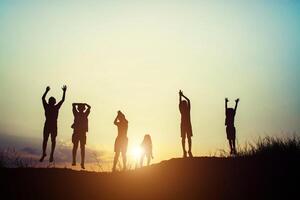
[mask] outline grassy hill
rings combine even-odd
[[[67,169],[53,169],[22,168],[12,169],[4,168],[0,169],[1,185],[1,195],[7,195],[8,199],[86,199],[90,200],[97,199],[272,199],[276,198],[289,199],[294,195],[299,194],[298,189],[300,174],[300,157],[256,157],[252,156],[250,157],[220,158],[213,157],[177,158],[166,161],[144,168],[126,172],[108,173],[100,173],[81,171],[75,171]]]

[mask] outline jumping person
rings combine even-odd
[[[44,125],[43,136],[43,141],[42,149],[43,151],[41,159],[40,157],[40,162],[44,162],[43,161],[46,156],[46,151],[49,135],[51,135],[51,140],[52,144],[51,148],[51,152],[49,160],[51,162],[53,162],[53,157],[56,144],[57,128],[57,120],[59,112],[59,110],[65,99],[65,95],[67,88],[65,85],[62,87],[63,93],[63,95],[61,101],[57,104],[56,105],[56,100],[54,97],[50,97],[48,103],[46,101],[46,96],[50,89],[50,87],[48,86],[42,97],[43,107],[44,107],[46,120]]]
[[[114,148],[115,154],[114,158],[112,171],[114,171],[116,170],[116,166],[119,158],[120,153],[122,153],[123,165],[123,170],[126,170],[126,163],[127,161],[126,156],[128,141],[127,134],[128,126],[128,122],[124,114],[120,111],[119,110],[116,118],[115,118],[114,123],[117,127],[118,129],[118,135],[115,141]]]
[[[225,113],[226,117],[225,122],[227,137],[229,143],[230,149],[230,154],[234,154],[238,153],[236,151],[235,141],[236,137],[236,129],[234,124],[235,118],[235,116],[239,100],[239,98],[235,100],[235,108],[228,108],[227,105],[229,101],[228,98],[225,98]]]
[[[142,150],[143,150],[142,154],[140,158],[140,167],[144,166],[143,165],[144,158],[146,155],[147,159],[147,166],[149,166],[151,159],[155,158],[153,157],[152,148],[152,143],[151,136],[148,134],[147,133],[144,137],[143,141],[141,145]]]
[[[191,137],[193,136],[192,129],[190,113],[191,108],[191,104],[189,98],[188,98],[183,94],[181,90],[179,92],[179,108],[181,115],[181,135],[182,141],[183,157],[186,158],[187,156],[187,152],[185,146],[185,140],[187,137],[188,141],[188,151],[189,157],[193,157],[191,150],[192,144]],[[184,99],[184,100],[182,99],[183,97]]]
[[[81,156],[81,169],[85,169],[84,163],[85,161],[85,150],[86,138],[86,134],[88,131],[88,116],[90,113],[91,106],[85,103],[73,103],[72,105],[72,109],[74,117],[74,122],[72,126],[73,130],[72,140],[73,146],[72,154],[73,158],[72,165],[75,166],[76,164],[76,155],[79,142],[80,142]]]

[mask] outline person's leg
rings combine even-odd
[[[43,139],[42,150],[42,152],[43,150],[42,155],[40,159],[40,162],[44,162],[43,161],[46,156],[46,152],[47,144],[49,136],[49,134],[48,130],[44,127],[43,135]]]
[[[187,157],[187,152],[186,151],[185,144],[186,132],[184,127],[181,123],[181,141],[183,153],[183,156],[184,158]]]
[[[147,166],[151,165],[150,164],[151,157],[150,154],[147,154]]]
[[[145,154],[143,153],[140,158],[140,167],[143,167],[143,163]]]
[[[126,170],[127,159],[126,155],[126,151],[123,151],[122,154],[123,166],[123,170]]]
[[[113,165],[113,167],[112,171],[115,171],[116,170],[116,166],[119,158],[120,152],[119,151],[115,152],[115,153]]]
[[[230,139],[230,144],[231,154],[234,154],[234,144],[232,143],[234,143],[232,139]]]
[[[56,129],[55,131],[51,133],[51,143],[52,141],[51,148],[51,152],[49,160],[49,162],[53,162],[54,158],[54,152],[56,145],[56,138],[57,134]]]
[[[191,137],[188,137],[188,142],[189,150],[188,151],[189,157],[193,157],[191,150],[192,146],[192,142]]]
[[[84,143],[81,139],[80,143],[81,153],[81,168],[84,169],[85,169],[84,162],[85,164],[85,141]]]
[[[233,154],[234,154],[238,153],[236,151],[235,139],[233,139],[232,142]]]
[[[79,142],[77,138],[76,139],[76,135],[73,134],[72,138],[73,146],[72,154],[73,158],[72,165],[75,166],[76,164],[76,157],[78,146],[78,142]]]

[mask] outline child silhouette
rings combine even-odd
[[[153,160],[152,145],[152,140],[150,135],[148,134],[147,133],[144,137],[143,141],[141,145],[142,151],[143,149],[142,154],[140,158],[140,165],[142,168],[143,164],[144,158],[146,155],[147,159],[147,165],[148,167],[152,158]]]
[[[230,149],[230,154],[234,154],[238,153],[236,151],[235,141],[236,137],[236,129],[234,124],[236,112],[239,100],[240,99],[236,99],[235,102],[235,108],[228,108],[227,104],[228,104],[229,101],[228,98],[225,98],[225,113],[226,117],[225,122],[227,137],[229,143]]]
[[[179,92],[179,108],[181,115],[181,134],[182,142],[183,156],[184,158],[187,157],[187,152],[185,148],[185,140],[187,137],[188,141],[188,151],[189,157],[193,157],[191,150],[192,144],[191,137],[193,136],[192,129],[190,113],[191,108],[191,104],[189,98],[188,98],[183,94],[181,90]],[[184,99],[184,100],[182,99],[183,97]]]

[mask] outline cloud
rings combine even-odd
[[[5,162],[5,166],[10,167],[48,167],[52,165],[46,160],[42,163],[38,162],[41,155],[41,145],[39,139],[35,138],[30,138],[0,134],[0,146],[2,158]],[[85,162],[88,169],[96,171],[102,170],[109,170],[111,165],[112,159],[112,152],[103,151],[90,148],[86,146],[86,155]],[[72,143],[59,140],[57,143],[54,156],[55,162],[52,166],[59,167],[71,167],[72,155]],[[80,161],[80,146],[77,151],[77,160]],[[48,154],[49,156],[51,143],[49,140],[48,145]]]

